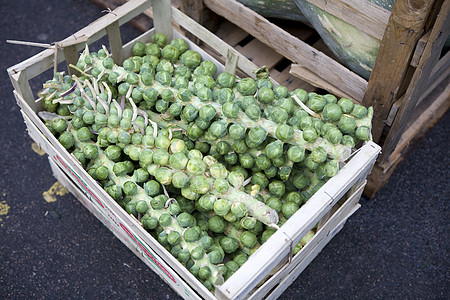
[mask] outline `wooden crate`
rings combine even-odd
[[[329,52],[308,42],[306,38],[296,35],[295,31],[284,28],[273,20],[269,20],[234,0],[188,0],[182,1],[185,12],[200,23],[210,20],[212,14],[223,18],[217,26],[209,27],[218,34],[232,23],[253,36],[265,45],[264,52],[267,47],[291,61],[290,74],[313,86],[311,91],[318,87],[340,96],[346,96],[365,105],[374,107],[373,136],[374,141],[382,146],[383,150],[370,176],[365,195],[371,198],[385,184],[396,167],[428,129],[432,127],[446,112],[450,104],[450,53],[441,53],[450,30],[449,17],[449,1],[439,0],[415,2],[404,0],[395,1],[392,13],[366,1],[340,0],[333,1],[309,0],[307,1],[355,26],[359,29],[381,40],[381,44],[371,76],[366,80],[339,63]]]
[[[13,93],[20,108],[30,136],[34,139],[49,156],[54,174],[77,198],[123,242],[181,296],[187,299],[209,299],[276,298],[283,292],[342,227],[349,216],[360,207],[358,203],[366,183],[366,179],[380,151],[380,147],[369,141],[359,149],[337,175],[331,179],[274,234],[265,244],[260,247],[238,271],[221,285],[216,287],[214,295],[209,291],[182,265],[144,229],[138,221],[119,206],[65,149],[50,132],[37,115],[41,108],[41,103],[35,101],[35,97],[30,85],[30,80],[42,73],[54,67],[54,58],[58,64],[64,61],[68,64],[75,63],[79,51],[83,49],[85,44],[90,44],[107,35],[114,60],[119,61],[130,55],[132,46],[137,41],[148,42],[155,32],[164,32],[169,38],[182,36],[172,27],[172,21],[178,24],[222,55],[229,58],[225,61],[225,66],[219,66],[219,70],[233,69],[237,66],[240,71],[251,76],[256,66],[233,48],[175,8],[170,6],[170,1],[156,0],[152,1],[132,0],[123,5],[62,41],[57,43],[59,47],[50,48],[8,69],[8,73],[14,88]],[[122,45],[120,34],[120,25],[143,13],[154,13],[154,28],[144,33],[129,43]],[[318,230],[313,239],[296,255],[292,257],[292,248],[317,224]],[[191,42],[188,41],[190,47],[198,51],[206,59],[215,59]]]

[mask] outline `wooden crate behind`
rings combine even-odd
[[[338,62],[328,52],[307,43],[307,39],[295,35],[294,31],[284,29],[234,0],[187,0],[181,2],[185,12],[200,23],[206,23],[217,15],[225,19],[217,28],[210,26],[211,30],[221,33],[221,26],[229,26],[226,22],[231,22],[250,34],[278,54],[292,61],[290,73],[314,87],[324,89],[339,96],[346,96],[365,105],[374,107],[373,136],[374,141],[382,146],[383,151],[376,164],[365,191],[366,197],[372,197],[385,184],[396,167],[428,129],[434,125],[446,112],[450,104],[449,76],[450,72],[450,53],[441,53],[450,30],[449,17],[449,0],[418,1],[396,0],[392,13],[365,1],[343,0],[330,1],[316,0],[307,1],[355,26],[367,33],[382,40],[372,73],[368,81],[354,73]]]

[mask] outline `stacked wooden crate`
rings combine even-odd
[[[450,104],[450,90],[449,86],[450,74],[450,53],[443,53],[443,47],[450,31],[449,16],[449,0],[418,1],[396,0],[391,13],[366,1],[340,0],[333,1],[309,0],[307,1],[346,21],[371,35],[381,39],[381,45],[370,78],[366,80],[350,70],[337,61],[326,51],[308,43],[307,39],[295,35],[294,31],[285,29],[234,0],[182,0],[182,7],[186,13],[202,24],[211,19],[211,13],[223,18],[217,29],[218,34],[222,31],[221,26],[231,26],[226,23],[231,22],[291,62],[290,73],[312,86],[311,90],[318,88],[324,89],[339,96],[346,96],[365,105],[374,107],[373,140],[382,146],[383,151],[374,168],[365,191],[366,197],[373,197],[376,193],[387,181],[396,167],[428,129],[434,125],[446,112]]]

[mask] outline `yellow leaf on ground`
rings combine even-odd
[[[41,156],[45,155],[46,153],[40,146],[38,143],[32,143],[31,147],[33,151],[40,155]]]
[[[60,182],[56,181],[50,188],[50,189],[42,194],[45,201],[46,201],[49,203],[54,202],[57,200],[56,195],[61,196],[62,196],[68,193],[68,191]]]

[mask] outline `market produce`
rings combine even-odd
[[[267,78],[265,69],[259,69],[257,78],[239,78],[229,73],[217,73],[217,66],[209,61],[203,61],[196,51],[188,49],[187,43],[182,38],[169,41],[161,34],[155,34],[150,43],[137,42],[133,48],[133,56],[125,60],[120,66],[114,63],[106,47],[94,53],[86,47],[74,69],[79,75],[55,74],[54,78],[46,82],[40,95],[45,111],[39,113],[48,128],[116,202],[141,222],[144,228],[209,289],[229,278],[241,265],[252,254],[332,177],[338,174],[340,168],[358,144],[370,139],[372,111],[345,98],[338,99],[332,95],[320,95],[299,89],[289,92],[284,86],[276,86]]]

